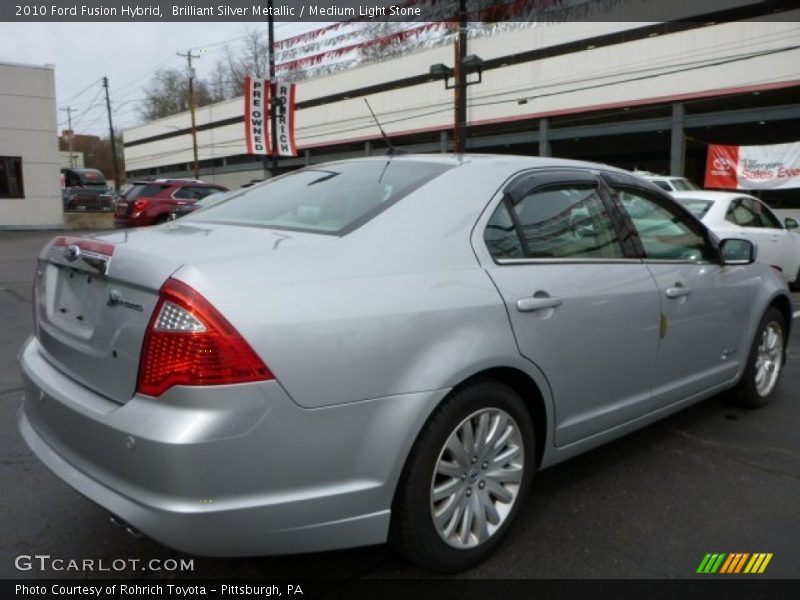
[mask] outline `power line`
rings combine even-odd
[[[89,84],[79,92],[68,99],[63,103],[68,104],[79,97],[87,91],[93,86],[100,81],[100,77]]]

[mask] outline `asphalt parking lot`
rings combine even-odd
[[[461,576],[472,578],[692,578],[706,552],[769,552],[775,555],[763,577],[800,578],[800,340],[796,329],[790,342],[788,365],[776,400],[757,412],[727,407],[722,397],[713,398],[649,427],[537,475],[530,500],[505,544],[488,562]],[[63,484],[33,457],[16,430],[16,415],[21,399],[21,381],[14,356],[30,330],[30,284],[35,254],[52,233],[0,233],[0,467],[4,501],[0,509],[0,578],[86,576],[92,574],[18,571],[13,558],[21,554],[48,554],[54,557],[114,560],[119,558],[162,559],[182,556],[147,539],[135,539],[110,525],[106,513]],[[257,577],[405,578],[430,576],[383,546],[313,555],[240,559],[195,558],[192,577],[252,578]]]

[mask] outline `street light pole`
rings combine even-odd
[[[457,34],[455,44],[454,78],[455,82],[454,97],[454,112],[455,116],[454,129],[454,150],[456,154],[464,154],[466,147],[467,84],[463,64],[467,51],[467,27],[466,0],[459,0],[459,6],[457,18]]]
[[[187,59],[189,76],[189,97],[191,120],[191,130],[193,146],[194,172],[194,178],[199,180],[199,171],[198,152],[196,128],[195,109],[194,78],[195,73],[192,64],[192,59],[201,57],[198,55],[193,55],[190,48],[185,54],[181,53],[176,54]]]

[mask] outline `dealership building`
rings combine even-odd
[[[795,2],[755,2],[742,0],[734,7],[696,15],[702,3],[674,3],[694,13],[666,22],[607,22],[563,21],[498,27],[495,34],[469,38],[468,53],[482,59],[482,70],[469,76],[481,82],[468,86],[468,151],[564,157],[602,162],[625,168],[688,176],[702,184],[708,144],[756,145],[800,141],[800,13]],[[431,65],[453,65],[453,37],[447,40],[385,59],[297,83],[296,138],[300,156],[280,159],[281,170],[337,159],[383,153],[385,144],[363,100],[367,98],[394,145],[412,152],[452,152],[453,90],[431,74]],[[268,165],[260,157],[246,154],[243,97],[196,109],[197,141],[201,179],[233,187],[268,176]],[[189,113],[182,113],[124,131],[125,160],[129,178],[187,177],[193,174],[193,150]],[[765,192],[765,199],[784,208],[800,202],[797,193]]]
[[[61,227],[63,216],[60,183],[60,157],[58,151],[54,67],[50,65],[40,66],[0,63],[0,229]]]

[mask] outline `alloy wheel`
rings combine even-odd
[[[451,547],[462,549],[476,547],[492,537],[508,517],[518,497],[523,477],[525,455],[521,431],[515,420],[505,411],[495,408],[485,408],[474,413],[465,419],[452,431],[439,454],[431,484],[430,495],[431,515],[438,534]]]

